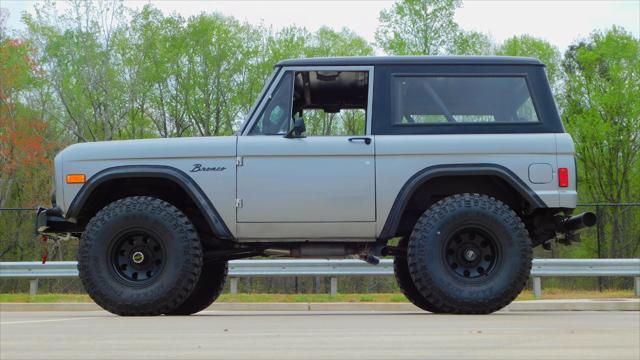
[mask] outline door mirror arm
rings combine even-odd
[[[306,131],[306,127],[303,119],[301,118],[297,118],[299,119],[295,119],[293,127],[289,131],[284,137],[287,138],[305,138],[306,136],[302,134]]]

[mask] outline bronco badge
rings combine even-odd
[[[223,171],[227,168],[225,167],[208,167],[204,166],[201,164],[194,164],[192,170],[191,168],[190,172],[212,171]]]

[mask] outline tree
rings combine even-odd
[[[497,49],[496,54],[499,55],[516,56],[531,57],[538,59],[545,64],[547,75],[552,89],[558,100],[561,91],[562,75],[560,51],[554,46],[545,40],[539,39],[529,35],[522,35],[520,36],[514,36],[504,41],[502,45]]]
[[[614,27],[604,32],[596,31],[588,38],[570,46],[565,55],[563,67],[567,75],[565,94],[566,107],[563,116],[568,129],[574,137],[580,167],[581,195],[589,200],[616,203],[640,201],[640,41],[621,28]],[[633,226],[637,227],[637,215],[634,226],[630,212],[624,212],[618,207],[614,207],[606,217],[611,220],[611,238],[608,255],[614,257],[625,257],[637,253],[637,239],[633,239]]]
[[[47,124],[37,117],[37,113],[21,101],[37,80],[35,73],[37,68],[29,55],[29,45],[22,41],[1,36],[0,41],[0,191],[0,209],[22,191],[33,185],[39,178],[30,176],[40,170],[49,171],[49,162],[47,158],[47,153],[49,142],[46,137]],[[21,199],[32,205],[38,200],[37,196],[31,196]]]
[[[172,137],[189,135],[190,126],[186,118],[183,102],[177,91],[184,70],[181,62],[181,58],[184,51],[184,44],[180,38],[185,19],[176,15],[165,18],[159,10],[151,5],[145,5],[139,12],[133,13],[130,25],[126,30],[124,39],[118,43],[124,46],[128,44],[128,49],[122,49],[123,57],[128,65],[140,61],[135,87],[137,103],[133,112],[142,118],[148,118],[152,123],[157,134],[162,137]]]
[[[371,56],[374,52],[372,47],[364,38],[347,28],[342,28],[339,32],[324,26],[317,30],[310,38],[305,47],[305,56],[310,57],[352,56]]]
[[[241,35],[244,46],[240,49],[242,58],[247,60],[242,63],[237,76],[236,94],[234,98],[236,112],[233,129],[238,129],[247,116],[261,89],[274,69],[274,64],[278,61],[288,57],[298,57],[302,55],[307,33],[296,27],[285,28],[274,34],[271,29],[266,28],[262,25],[253,27],[246,24]]]
[[[449,46],[448,53],[454,55],[490,55],[495,53],[495,46],[493,41],[489,35],[475,31],[469,31],[459,30],[455,36],[451,45]]]
[[[113,55],[122,71],[122,78],[125,85],[126,113],[123,126],[119,128],[115,137],[120,139],[133,138],[144,138],[156,136],[154,129],[155,119],[153,111],[154,87],[155,83],[151,80],[164,76],[166,67],[156,60],[164,43],[159,40],[165,28],[160,22],[162,18],[161,12],[149,6],[145,6],[138,15],[134,13],[129,26],[119,26],[113,35]],[[152,65],[161,65],[156,68]]]
[[[234,100],[235,91],[229,89],[235,89],[238,84],[237,74],[242,70],[243,64],[247,59],[242,57],[243,39],[240,35],[249,29],[244,25],[232,18],[213,13],[209,15],[202,14],[188,21],[181,38],[185,46],[184,61],[185,73],[180,85],[182,99],[185,103],[186,114],[201,136],[220,135],[228,135],[232,133],[235,117],[238,111],[237,104]]]
[[[461,6],[461,0],[403,0],[394,4],[390,10],[381,10],[379,17],[379,26],[375,33],[376,42],[386,53],[396,55],[439,55],[446,51],[454,41],[459,28],[454,19],[455,9]]]
[[[37,92],[41,86],[40,69],[31,56],[31,48],[29,42],[9,37],[4,30],[4,17],[0,16],[0,208],[17,206],[33,207],[47,199],[46,193],[51,190],[51,162],[49,158],[57,147],[49,126],[40,116],[41,112],[30,104],[32,93]],[[32,221],[33,212],[9,213],[3,210],[0,214],[0,259],[6,259],[6,254],[17,260],[24,260],[27,256],[31,257],[32,253],[30,249],[33,242],[29,242],[33,227]]]
[[[60,123],[67,127],[78,141],[110,140],[116,138],[126,123],[131,104],[127,97],[133,92],[128,88],[135,79],[126,76],[132,73],[123,67],[124,63],[115,50],[115,37],[124,25],[124,10],[121,3],[116,1],[87,2],[78,0],[70,3],[71,7],[70,12],[57,16],[54,3],[46,2],[37,9],[35,16],[27,15],[23,19],[27,25],[29,38],[39,47],[37,62],[41,64],[58,101],[57,105],[63,110],[58,113]]]

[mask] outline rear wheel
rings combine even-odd
[[[443,311],[438,308],[427,300],[426,298],[422,296],[416,287],[410,274],[406,256],[397,256],[394,257],[394,274],[398,285],[401,291],[409,301],[418,307],[426,311],[434,313],[440,313]],[[406,248],[408,243],[408,237],[403,237],[399,243],[399,247]]]
[[[407,256],[410,274],[420,294],[431,304],[444,312],[466,314],[485,314],[499,310],[514,300],[524,287],[530,273],[532,253],[531,244],[527,230],[517,214],[501,201],[484,195],[474,194],[462,194],[448,197],[435,204],[420,217],[414,228],[409,241]]]
[[[170,315],[190,315],[202,311],[212,304],[219,296],[222,293],[228,272],[228,266],[227,262],[213,262],[204,264],[200,277],[193,291],[183,304],[165,314]]]
[[[165,201],[151,197],[129,197],[111,203],[97,213],[89,222],[82,236],[78,254],[78,267],[80,278],[86,291],[95,302],[106,310],[119,315],[129,316],[156,315],[169,312],[182,304],[192,292],[200,275],[202,264],[202,248],[195,229],[187,217],[178,209]]]

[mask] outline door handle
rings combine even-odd
[[[353,137],[348,139],[349,142],[363,142],[367,145],[369,145],[371,142],[371,138],[367,137]]]

